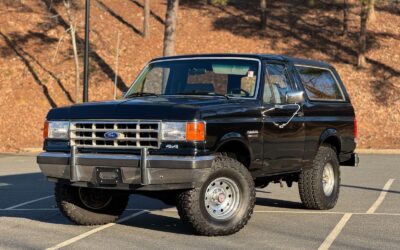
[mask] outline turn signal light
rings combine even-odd
[[[188,122],[186,125],[186,140],[189,141],[204,141],[205,139],[205,123],[203,122]]]
[[[49,129],[49,125],[48,121],[45,121],[43,131],[43,137],[44,139],[48,138]]]

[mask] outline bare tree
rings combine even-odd
[[[375,3],[377,1],[373,0],[369,0],[368,3],[368,21],[372,21],[372,22],[376,20]]]
[[[348,0],[343,0],[343,31],[343,36],[347,36],[348,34],[348,30],[349,14],[349,5]]]
[[[360,24],[359,42],[358,63],[358,67],[362,68],[366,66],[366,61],[365,57],[367,38],[367,28],[368,14],[369,10],[368,9],[370,0],[361,0]]]
[[[144,3],[144,11],[143,28],[143,34],[144,38],[148,38],[150,34],[150,29],[149,25],[150,19],[150,0],[145,0]]]
[[[117,96],[118,77],[119,62],[120,48],[120,39],[121,33],[122,32],[118,31],[117,40],[116,56],[115,67],[115,71],[114,88],[114,100],[116,100]]]
[[[71,38],[74,57],[75,71],[75,103],[79,103],[80,101],[80,93],[79,89],[80,75],[79,60],[77,48],[76,33],[76,19],[72,12],[71,4],[70,0],[64,0],[64,4],[66,11],[69,24],[70,25],[69,30],[70,36]]]
[[[267,0],[261,0],[260,3],[261,14],[260,18],[261,24],[261,28],[264,29],[267,27]]]
[[[164,43],[164,50],[163,52],[164,56],[174,55],[175,53],[176,32],[177,20],[179,4],[179,0],[167,0],[167,9],[165,22]]]

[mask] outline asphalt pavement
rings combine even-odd
[[[339,201],[334,209],[326,211],[306,210],[301,204],[296,184],[291,189],[274,184],[257,191],[257,200],[254,214],[246,227],[235,235],[220,237],[207,237],[194,235],[190,230],[182,224],[174,207],[169,207],[160,201],[136,195],[131,196],[128,208],[118,223],[113,223],[103,226],[89,227],[73,225],[59,213],[54,200],[53,191],[54,184],[47,181],[40,172],[34,156],[10,155],[0,155],[0,249],[168,249],[319,249],[400,249],[400,155],[374,155],[366,154],[360,156],[360,168],[342,167],[342,183]]]

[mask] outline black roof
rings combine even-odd
[[[285,55],[267,54],[251,54],[231,53],[217,53],[213,54],[194,54],[182,55],[163,57],[155,58],[150,61],[155,61],[169,59],[181,59],[197,57],[239,57],[254,58],[262,60],[265,59],[291,62],[295,64],[299,64],[306,65],[324,67],[330,68],[332,66],[330,64],[323,62],[315,60],[306,59],[286,56]]]

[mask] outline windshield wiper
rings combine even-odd
[[[227,98],[225,99],[230,99],[230,96],[226,94],[220,94],[213,92],[208,92],[210,93],[204,92],[181,92],[177,94],[180,95],[197,95],[214,96],[219,96]]]
[[[126,96],[125,98],[139,97],[148,96],[156,96],[158,97],[159,95],[154,93],[144,92],[134,92],[136,93],[132,93]]]

